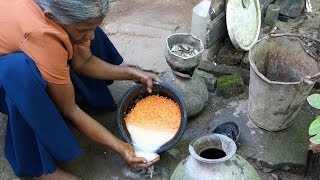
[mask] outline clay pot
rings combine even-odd
[[[226,180],[259,180],[261,179],[256,171],[245,159],[240,156],[236,154],[236,145],[234,141],[228,137],[224,135],[216,134],[209,134],[194,140],[190,143],[189,148],[190,156],[179,164],[171,176],[171,180],[200,180],[205,179]]]

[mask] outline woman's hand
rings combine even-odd
[[[140,82],[146,84],[147,88],[147,90],[150,94],[152,91],[153,81],[160,81],[159,77],[156,74],[144,71],[136,68],[131,67],[127,67],[129,68],[128,71],[129,71],[131,80],[133,80],[135,82]]]
[[[126,143],[123,143],[123,147],[121,152],[120,153],[120,154],[126,161],[131,167],[139,169],[144,169],[148,168],[153,165],[161,159],[159,157],[151,161],[147,162],[147,160],[146,159],[141,157],[137,157],[133,148],[130,144]]]

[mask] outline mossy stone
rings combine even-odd
[[[244,84],[243,79],[241,76],[237,75],[225,75],[227,76],[222,76],[217,79],[217,95],[221,96],[225,98],[230,98],[242,93],[243,93],[244,89]]]

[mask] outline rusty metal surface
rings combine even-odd
[[[307,42],[299,37],[291,36],[280,36],[276,37],[267,37],[259,41],[249,52],[249,57],[251,69],[250,73],[249,96],[248,110],[250,118],[258,126],[269,131],[277,131],[285,129],[291,125],[292,121],[299,111],[303,102],[306,98],[316,81],[320,76],[320,69],[318,65],[318,59],[315,58],[309,53],[313,51],[309,47],[311,41]]]

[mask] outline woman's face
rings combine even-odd
[[[87,21],[76,23],[69,25],[62,25],[61,27],[66,31],[69,36],[72,43],[73,44],[80,44],[85,42],[89,40],[93,40],[94,38],[94,31],[102,22],[104,18],[105,17],[97,17],[99,18],[94,18]]]

